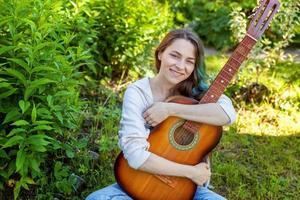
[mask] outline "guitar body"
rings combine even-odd
[[[150,145],[149,151],[167,159],[178,163],[190,165],[195,165],[201,162],[206,155],[218,144],[222,134],[222,127],[199,123],[195,132],[186,131],[182,126],[185,120],[175,117],[169,117],[164,121],[152,130],[149,136],[148,141]],[[140,200],[168,200],[166,199],[175,200],[192,199],[196,189],[196,185],[190,180],[186,178],[167,176],[161,176],[152,174],[131,168],[128,164],[122,153],[118,157],[115,164],[115,176],[119,184],[133,199]],[[185,97],[175,96],[168,101],[179,103],[188,104],[196,104],[199,102]]]

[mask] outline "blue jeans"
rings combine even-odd
[[[96,191],[90,194],[86,199],[87,200],[132,200],[120,187],[117,183],[116,183]],[[218,194],[211,191],[206,187],[199,187],[198,185],[194,198],[194,200],[226,200],[226,199]]]

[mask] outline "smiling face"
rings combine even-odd
[[[195,67],[196,58],[195,57],[196,51],[195,47],[189,40],[183,39],[175,39],[163,52],[159,52],[158,57],[160,61],[160,69],[158,75],[162,78],[166,79],[169,83],[175,85],[183,81],[189,77],[192,73]]]

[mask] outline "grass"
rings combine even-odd
[[[283,136],[261,136],[244,133],[238,133],[236,127],[232,127],[224,133],[221,142],[213,154],[213,167],[212,184],[216,191],[230,199],[297,199],[299,195],[300,187],[300,136],[295,135]]]

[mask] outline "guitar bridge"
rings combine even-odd
[[[176,186],[176,181],[170,177],[169,176],[159,175],[154,175],[154,176],[166,184],[170,187],[175,188]]]

